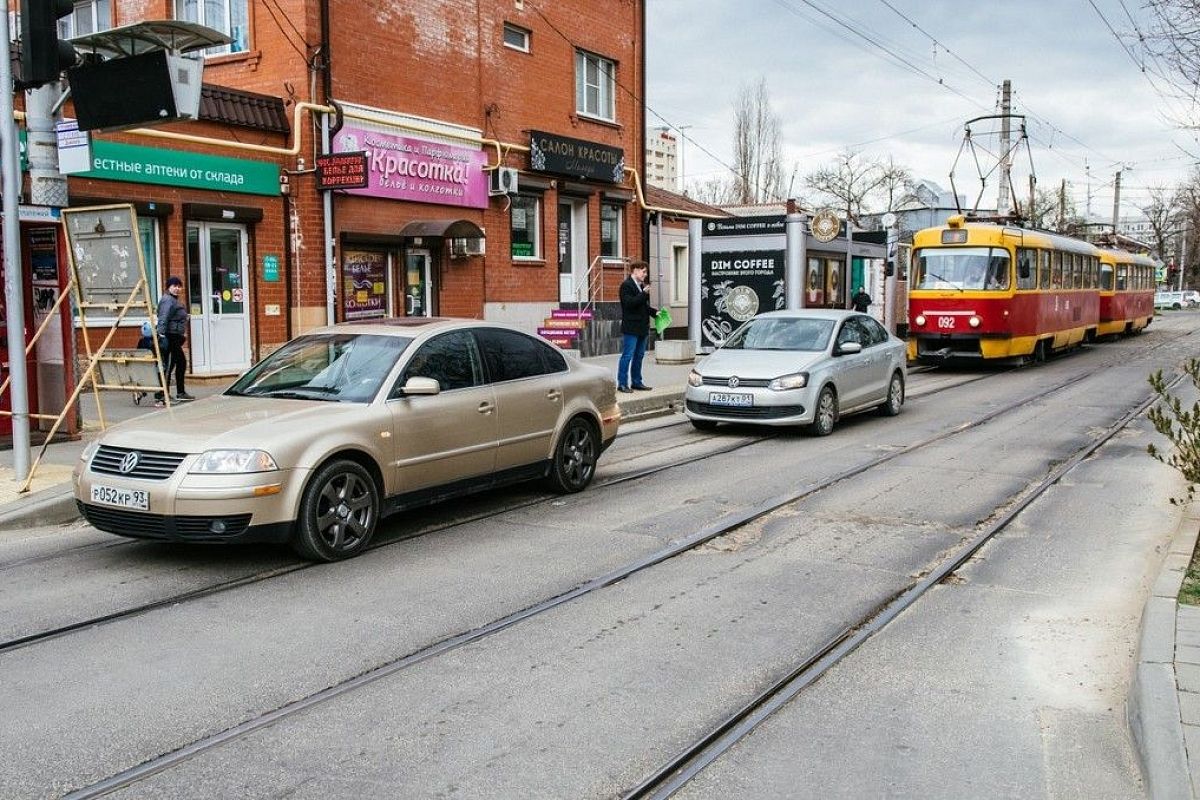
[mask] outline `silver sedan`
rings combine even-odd
[[[906,345],[871,317],[854,311],[812,309],[763,313],[750,319],[689,374],[685,413],[697,429],[708,430],[723,422],[807,426],[814,435],[829,435],[840,416],[873,408],[890,417],[900,413],[904,400],[906,372]]]

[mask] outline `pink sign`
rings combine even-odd
[[[486,209],[489,203],[487,174],[482,169],[488,162],[487,154],[481,150],[378,132],[346,125],[338,133],[333,144],[334,152],[367,151],[369,180],[366,188],[344,190],[348,193],[435,204]]]

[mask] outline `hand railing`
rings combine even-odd
[[[577,319],[582,320],[586,312],[593,312],[597,303],[604,302],[604,275],[602,261],[619,261],[624,266],[630,262],[628,258],[615,259],[611,258],[606,259],[602,256],[596,256],[589,265],[583,280],[575,289],[575,300],[577,308]]]

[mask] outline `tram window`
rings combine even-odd
[[[1092,289],[1096,288],[1096,276],[1098,261],[1095,257],[1087,257],[1087,270],[1085,274],[1085,288]]]
[[[960,290],[1008,289],[1010,283],[1010,258],[1007,250],[997,248],[975,247],[936,247],[922,249],[916,252],[914,262],[915,289]]]
[[[1082,287],[1083,262],[1084,257],[1078,254],[1073,254],[1072,259],[1072,265],[1071,280],[1069,288],[1073,288],[1077,289]]]
[[[1039,253],[1039,287],[1046,290],[1050,285],[1050,276],[1051,254],[1049,250],[1041,250]]]
[[[1052,258],[1052,271],[1050,287],[1053,289],[1061,289],[1063,285],[1063,254],[1059,252],[1054,252]]]
[[[1037,250],[1021,248],[1017,252],[1017,288],[1022,290],[1035,289],[1037,285]]]
[[[1100,289],[1103,291],[1111,291],[1113,288],[1113,269],[1111,265],[1106,264],[1102,264],[1100,268]]]
[[[1116,291],[1127,291],[1127,266],[1123,265],[1117,266]]]

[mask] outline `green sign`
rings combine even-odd
[[[518,258],[530,258],[534,256],[533,242],[525,242],[513,241],[511,244],[511,256]]]
[[[269,254],[263,256],[262,262],[263,270],[263,281],[276,282],[280,280],[279,271],[279,260],[277,255]]]
[[[171,150],[138,146],[96,139],[92,143],[92,170],[77,174],[81,177],[251,194],[276,196],[280,194],[279,167],[273,163],[221,157]]]
[[[28,135],[26,129],[21,129],[19,132],[19,168],[22,173],[28,171]]]

